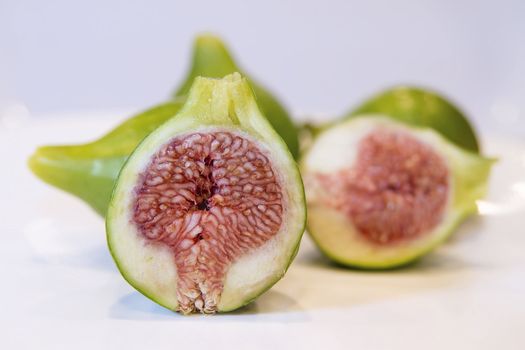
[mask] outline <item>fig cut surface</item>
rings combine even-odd
[[[391,244],[416,237],[434,228],[441,220],[448,197],[449,173],[445,160],[430,147],[403,131],[379,128],[373,130],[359,142],[355,163],[350,167],[332,174],[321,174],[319,180],[327,191],[326,204],[345,213],[353,223],[358,233],[367,240],[376,244]]]
[[[136,196],[133,214],[133,220],[139,231],[148,241],[166,245],[172,251],[178,274],[177,296],[180,310],[184,313],[198,311],[206,313],[216,312],[225,273],[231,263],[244,253],[260,246],[278,232],[282,222],[283,208],[281,186],[267,157],[254,143],[243,137],[229,132],[201,133],[178,136],[159,151],[142,174],[140,182],[135,190]]]
[[[121,274],[138,291],[168,309],[186,314],[198,312],[207,314],[232,311],[253,301],[283,277],[297,252],[306,223],[306,208],[304,189],[297,165],[286,145],[259,109],[252,91],[246,80],[237,73],[219,79],[196,77],[185,103],[176,115],[147,136],[132,153],[120,173],[110,201],[106,223],[108,246]]]
[[[322,252],[331,259],[343,265],[374,269],[390,268],[407,264],[426,254],[446,239],[463,219],[476,211],[476,201],[484,196],[491,167],[494,161],[458,147],[430,128],[415,127],[393,120],[386,115],[360,115],[335,125],[319,134],[300,162],[305,183],[308,212],[308,231]]]

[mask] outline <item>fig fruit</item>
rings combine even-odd
[[[359,106],[347,114],[345,118],[351,118],[365,114],[384,114],[396,120],[407,123],[411,125],[423,127],[428,127],[433,129],[458,146],[470,151],[479,152],[479,144],[472,126],[462,112],[451,101],[435,92],[425,89],[408,86],[397,86],[386,90],[368,99]]]
[[[488,177],[493,160],[485,158],[456,146],[431,129],[412,126],[397,121],[387,116],[365,115],[333,125],[318,136],[302,159],[300,167],[305,185],[308,211],[307,230],[322,252],[339,264],[367,268],[389,268],[409,263],[428,252],[449,236],[463,219],[476,211],[475,201],[485,194]]]
[[[247,81],[236,73],[222,79],[196,78],[185,104],[176,115],[145,138],[133,152],[120,172],[106,216],[106,226],[108,245],[122,275],[133,287],[159,304],[185,314],[194,312],[209,313],[230,311],[245,305],[269,288],[283,276],[296,253],[304,230],[306,211],[302,181],[296,164],[286,145],[259,110]]]
[[[214,78],[221,78],[227,75],[235,72],[239,72],[249,81],[257,100],[259,107],[277,133],[283,138],[294,158],[298,158],[299,150],[298,132],[290,116],[274,95],[239,69],[225,45],[220,38],[213,35],[208,34],[198,36],[194,42],[192,65],[184,81],[177,89],[175,94],[177,97],[184,96],[188,93],[195,77],[200,76]]]
[[[178,112],[188,92],[190,86],[196,76],[222,77],[238,70],[235,63],[219,38],[209,35],[204,35],[196,38],[193,50],[193,61],[191,69],[172,102],[168,102],[148,110],[127,120],[103,137],[95,141],[78,145],[45,146],[39,147],[29,159],[29,166],[35,175],[47,183],[77,196],[86,202],[100,215],[105,216],[111,193],[117,176],[128,156],[144,137]],[[259,106],[268,117],[270,122],[288,145],[294,157],[298,152],[297,132],[292,124],[286,111],[268,91],[254,83],[253,87],[257,94]]]

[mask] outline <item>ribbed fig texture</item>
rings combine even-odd
[[[416,238],[435,227],[441,220],[447,202],[449,182],[449,171],[445,162],[430,146],[421,142],[407,133],[400,131],[395,131],[381,128],[373,131],[360,141],[354,165],[331,175],[321,175],[321,182],[326,190],[325,201],[332,207],[344,212],[350,219],[360,235],[372,243],[383,245],[393,244]]]
[[[227,132],[202,132],[178,136],[158,151],[142,174],[137,187],[133,219],[140,233],[151,243],[168,245],[173,253],[178,275],[177,297],[180,311],[187,313],[198,311],[205,313],[216,312],[226,272],[231,263],[251,250],[260,246],[278,232],[282,224],[283,208],[281,185],[268,157],[255,142],[249,140],[246,136]]]

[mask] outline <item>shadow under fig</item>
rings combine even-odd
[[[296,301],[290,297],[277,291],[270,290],[264,294],[255,301],[239,309],[232,312],[213,315],[208,315],[194,314],[185,316],[165,308],[157,304],[141,294],[135,291],[124,296],[115,303],[110,309],[109,313],[111,318],[127,320],[146,320],[169,321],[211,321],[213,320],[222,322],[226,321],[237,322],[262,322],[266,321],[273,322],[282,320],[288,322],[299,322],[307,320],[307,316],[297,311],[299,309]]]
[[[390,268],[374,269],[370,269],[358,267],[349,267],[332,261],[317,251],[309,251],[302,256],[298,263],[310,267],[318,269],[337,271],[350,274],[358,274],[381,275],[386,274],[390,275],[401,274],[411,274],[426,271],[457,271],[465,269],[470,265],[467,262],[454,256],[447,254],[443,254],[438,251],[434,251],[423,257],[417,260],[403,265]]]
[[[223,315],[223,316],[234,315],[268,315],[280,313],[292,313],[301,311],[301,308],[295,299],[285,294],[274,289],[271,289],[262,295],[253,302],[235,311]],[[289,314],[285,316],[288,321],[292,319]],[[298,320],[303,318],[297,318]]]

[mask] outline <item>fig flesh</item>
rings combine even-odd
[[[484,195],[490,169],[493,161],[459,148],[431,129],[414,127],[396,121],[389,117],[376,115],[364,115],[335,125],[321,133],[301,160],[301,170],[305,184],[308,212],[308,231],[321,250],[330,258],[341,264],[366,268],[390,268],[408,263],[423,255],[447,238],[464,218],[476,211],[475,201]]]
[[[304,229],[306,212],[302,183],[298,169],[286,145],[259,110],[247,81],[237,73],[221,79],[196,78],[185,104],[177,115],[146,137],[131,155],[122,169],[113,193],[106,219],[108,245],[121,273],[132,286],[161,305],[186,314],[194,312],[209,313],[230,311],[245,305],[276,283],[284,274],[296,253]]]

